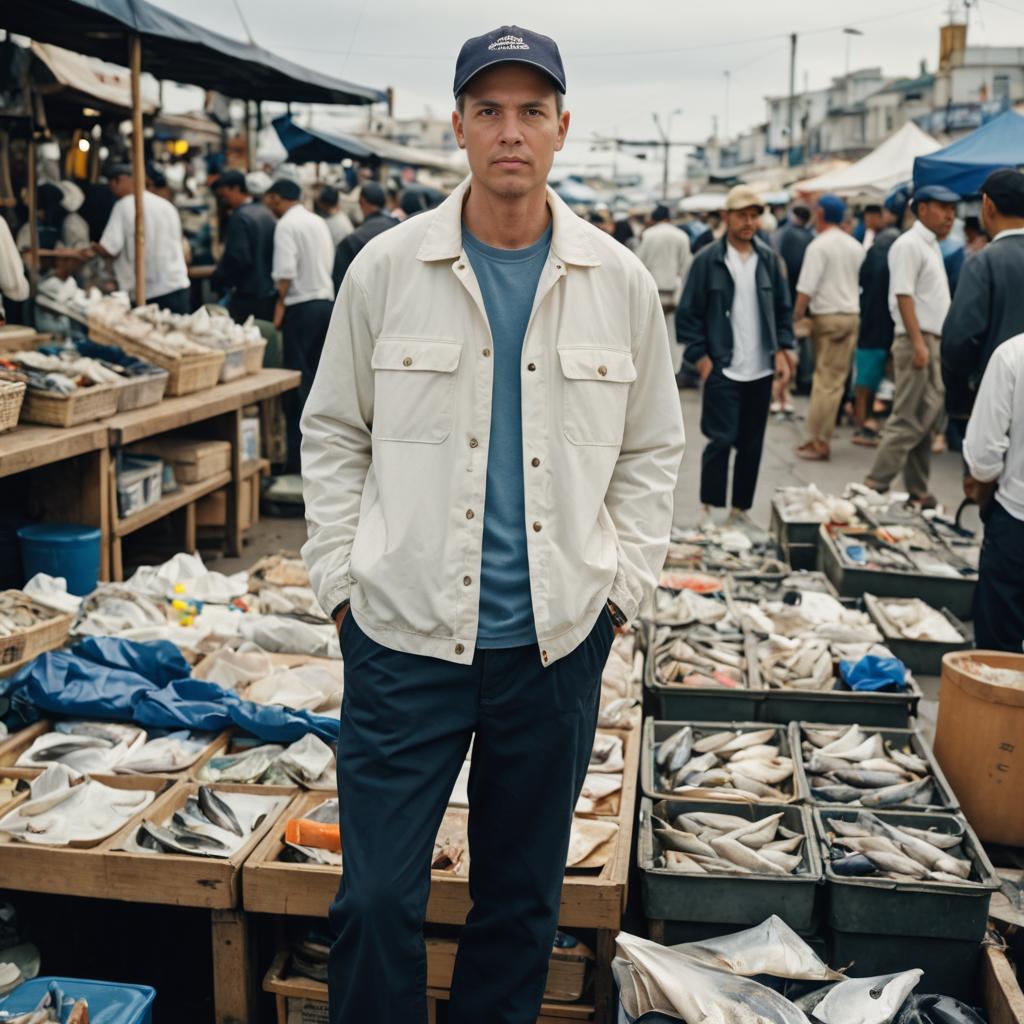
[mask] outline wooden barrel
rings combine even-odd
[[[1024,688],[993,684],[971,672],[969,664],[972,660],[992,667],[1024,672],[1024,655],[990,651],[968,651],[946,654],[943,659],[935,755],[972,827],[983,841],[1024,847]]]

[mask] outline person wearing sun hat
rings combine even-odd
[[[303,496],[310,535],[302,553],[321,606],[338,626],[346,676],[337,747],[338,801],[345,865],[329,917],[335,933],[328,970],[330,1024],[402,1024],[425,1021],[427,965],[422,931],[433,866],[451,876],[469,873],[473,904],[460,935],[446,1010],[449,1024],[525,1024],[539,1019],[567,863],[578,863],[586,839],[572,822],[595,742],[602,674],[617,629],[651,606],[671,530],[672,502],[683,445],[683,424],[658,286],[638,258],[609,234],[576,215],[546,183],[569,126],[563,64],[553,39],[507,24],[464,43],[456,63],[452,128],[472,173],[446,200],[372,237],[347,267],[302,425]],[[446,812],[459,776],[462,807]]]

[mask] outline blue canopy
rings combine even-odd
[[[370,159],[376,155],[366,144],[352,136],[332,133],[312,128],[304,128],[294,122],[290,115],[286,114],[273,119],[272,124],[291,161],[298,163],[314,162],[337,163],[345,159],[360,160]]]
[[[939,151],[915,158],[913,175],[915,188],[931,185],[943,185],[965,198],[978,195],[985,179],[992,171],[1006,167],[1016,168],[1024,165],[1024,117],[1008,109],[971,133]]]
[[[3,0],[0,26],[10,32],[122,65],[128,61],[128,34],[137,33],[141,39],[143,69],[158,78],[192,84],[236,98],[338,104],[365,104],[385,101],[386,95],[380,90],[343,81],[288,60],[258,46],[224,36],[164,10],[145,0]]]

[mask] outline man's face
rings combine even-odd
[[[877,232],[881,230],[883,226],[883,220],[881,211],[865,212],[863,220],[865,228],[870,231]]]
[[[111,178],[109,183],[111,191],[115,197],[120,198],[130,194],[133,189],[133,178],[129,175],[122,174]]]
[[[542,72],[527,65],[507,63],[485,70],[473,78],[465,92],[463,113],[453,112],[453,128],[460,148],[466,149],[474,183],[502,198],[511,199],[519,198],[545,186],[555,153],[563,147],[569,124],[569,112],[557,113],[555,89],[550,78]]]
[[[919,204],[917,215],[919,220],[941,240],[947,237],[953,226],[956,214],[956,204],[933,201],[927,201]]]
[[[986,232],[990,237],[994,237],[997,232],[994,219],[998,217],[998,210],[991,198],[987,194],[982,194],[981,218],[982,226]]]
[[[739,210],[727,211],[725,215],[726,219],[727,233],[731,239],[747,243],[751,242],[758,229],[760,218],[763,212],[761,208],[756,206],[752,206]]]
[[[222,208],[229,210],[233,210],[242,205],[247,197],[238,186],[226,186],[217,189],[216,192],[218,203]]]
[[[265,197],[266,204],[276,218],[280,218],[284,212],[285,204],[284,200],[276,193],[268,192]]]

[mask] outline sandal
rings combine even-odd
[[[815,461],[825,461],[830,459],[830,450],[828,444],[824,442],[809,441],[794,450],[797,456],[806,460]]]

